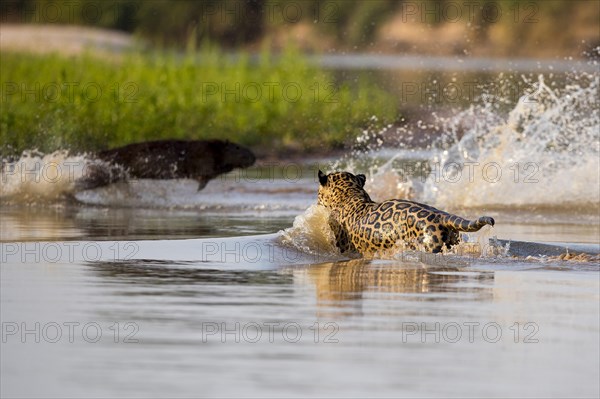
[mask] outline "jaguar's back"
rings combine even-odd
[[[450,248],[459,242],[459,231],[476,231],[487,224],[494,226],[494,220],[490,217],[482,217],[473,222],[437,209],[428,205],[406,200],[396,199],[375,203],[364,189],[366,179],[364,175],[356,175],[346,172],[337,172],[326,175],[319,171],[319,186],[318,203],[328,208],[331,212],[329,223],[336,237],[336,243],[342,252],[355,251],[364,254],[371,253],[394,246],[400,239],[408,248],[415,249],[423,248],[432,252],[440,252],[444,246]]]

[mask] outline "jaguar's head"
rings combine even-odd
[[[319,170],[318,175],[320,185],[318,193],[318,204],[326,207],[330,209],[340,208],[347,204],[351,200],[356,201],[356,200],[368,202],[372,202],[364,187],[367,178],[362,174],[354,175],[348,172],[335,172],[327,175]]]

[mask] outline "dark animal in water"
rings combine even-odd
[[[84,177],[77,182],[77,189],[82,190],[100,187],[116,182],[133,178],[146,179],[179,179],[184,178],[195,179],[199,184],[198,190],[204,188],[208,181],[221,174],[229,172],[236,168],[245,168],[254,164],[255,156],[250,150],[232,142],[219,140],[197,140],[193,141],[177,140],[161,140],[156,141],[137,143],[95,153],[90,156],[94,161],[87,169]]]

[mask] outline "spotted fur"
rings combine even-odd
[[[459,243],[459,231],[468,232],[479,231],[485,224],[494,226],[494,218],[483,216],[473,222],[426,205],[408,200],[394,199],[379,203],[373,202],[364,188],[366,178],[363,174],[356,175],[346,172],[337,172],[326,175],[319,170],[319,181],[318,204],[323,205],[330,210],[329,224],[335,235],[336,244],[342,253],[357,252],[364,255],[393,247],[400,239],[410,249],[423,248],[427,251],[437,253],[445,247],[449,248]]]

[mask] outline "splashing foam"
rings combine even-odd
[[[357,148],[331,165],[331,170],[346,170],[367,175],[366,188],[377,201],[392,198],[403,198],[429,203],[444,209],[473,208],[562,208],[597,209],[600,198],[599,186],[600,152],[600,113],[598,105],[599,73],[572,75],[564,89],[551,89],[541,74],[536,82],[528,82],[531,90],[521,96],[512,110],[505,116],[499,111],[498,102],[507,103],[507,99],[493,103],[488,100],[492,96],[482,97],[482,103],[472,105],[467,109],[449,118],[438,118],[433,130],[444,133],[426,151],[407,148],[400,143],[400,149],[385,149],[381,136],[390,136],[391,125],[378,132],[367,128],[357,140]],[[396,138],[410,137],[415,133],[405,127],[396,129]]]
[[[97,162],[89,159],[84,155],[71,156],[67,151],[59,151],[49,154],[43,154],[36,151],[25,151],[17,161],[11,162],[7,160],[2,161],[0,193],[0,199],[4,201],[11,201],[21,203],[45,203],[61,200],[73,194],[78,182],[86,173],[89,167]]]
[[[596,206],[599,200],[598,181],[600,146],[598,134],[600,128],[598,104],[599,77],[596,73],[585,87],[578,84],[570,84],[561,91],[554,91],[546,85],[543,76],[539,76],[532,93],[522,96],[505,121],[499,117],[489,105],[471,107],[445,123],[453,143],[448,149],[439,149],[433,160],[434,172],[425,183],[423,200],[439,204],[460,204],[466,207],[511,207],[520,206],[579,207]],[[465,129],[464,134],[458,139],[460,129]]]
[[[400,143],[400,149],[386,150],[381,136],[390,134],[391,125],[378,132],[367,128],[358,139],[356,148],[343,158],[331,164],[330,170],[343,170],[367,175],[366,189],[375,201],[393,198],[402,198],[429,203],[442,209],[479,208],[526,208],[530,209],[563,208],[570,212],[598,210],[600,180],[600,119],[598,103],[599,73],[570,75],[568,84],[562,89],[551,89],[540,74],[537,81],[530,84],[531,91],[521,96],[512,110],[504,117],[495,105],[489,101],[474,105],[450,118],[438,118],[439,126],[434,127],[445,134],[426,151],[407,148]],[[505,256],[508,249],[490,245],[491,229],[484,229],[475,235],[463,235],[463,242],[450,252],[454,254],[477,253],[481,256]],[[293,232],[295,241],[309,242],[312,238],[299,236],[313,234],[311,223],[319,223],[319,234],[323,236],[323,221],[316,218],[315,211],[310,208],[305,214],[297,217],[292,230],[298,225],[303,225]],[[396,166],[403,159],[422,160],[423,164],[408,168]],[[393,258],[404,250],[400,247],[379,255],[385,258]],[[414,133],[403,127],[396,130],[403,138]]]
[[[280,242],[284,245],[292,247],[306,253],[319,256],[321,258],[335,257],[340,255],[339,249],[336,247],[334,235],[328,224],[329,212],[325,207],[318,205],[311,205],[304,213],[296,217],[292,227],[279,232],[280,236]]]

